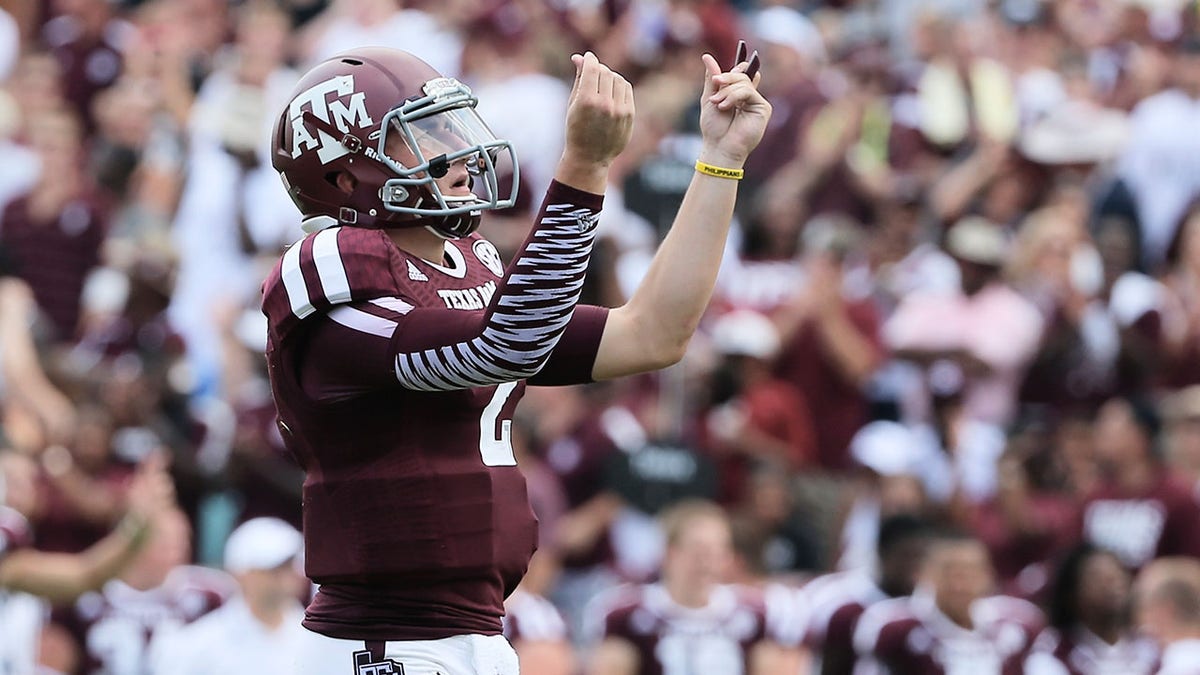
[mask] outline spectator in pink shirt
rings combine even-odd
[[[947,234],[946,249],[956,260],[960,273],[960,292],[915,292],[904,299],[884,328],[884,339],[897,357],[914,362],[930,372],[959,371],[965,379],[964,404],[967,418],[1002,425],[1010,421],[1014,411],[1017,389],[1026,367],[1038,348],[1043,328],[1043,318],[1034,306],[1001,280],[1000,271],[1007,257],[1008,241],[1000,226],[981,218],[969,217],[958,222]]]

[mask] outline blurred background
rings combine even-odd
[[[148,456],[168,456],[182,518],[140,589],[157,588],[175,567],[221,568],[228,536],[244,520],[271,516],[300,527],[300,473],[281,445],[266,377],[258,286],[285,246],[300,238],[299,217],[269,163],[269,129],[302,71],[342,49],[374,43],[408,50],[474,88],[482,116],[520,155],[523,200],[510,212],[486,212],[481,232],[508,255],[521,243],[561,151],[573,52],[589,49],[635,84],[637,115],[633,140],[612,171],[584,301],[615,307],[636,287],[692,176],[703,51],[729,64],[738,37],[764,56],[761,89],[775,107],[768,134],[745,168],[734,229],[711,310],[683,363],[654,377],[526,393],[512,432],[542,527],[542,546],[524,590],[552,601],[580,663],[586,661],[588,604],[609,588],[658,579],[667,543],[655,516],[682,498],[717,502],[733,524],[728,581],[794,590],[826,572],[876,569],[880,522],[901,514],[964,530],[987,546],[999,591],[1047,605],[1058,561],[1080,541],[1111,551],[1129,571],[1164,555],[1200,556],[1200,83],[1200,13],[1185,0],[331,0],[0,0],[0,462],[9,506],[27,519],[38,551],[78,553],[102,538],[120,518],[130,477]],[[145,631],[102,629],[94,593],[43,613],[43,666],[59,672],[144,673],[150,662]],[[194,603],[171,620],[186,624],[208,606]],[[803,612],[795,598],[778,611]]]

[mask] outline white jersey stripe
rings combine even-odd
[[[414,306],[396,297],[383,297],[369,300],[370,303],[382,308],[390,310],[402,315],[406,314],[414,308]]]
[[[284,255],[281,268],[281,276],[289,301],[292,312],[299,318],[304,319],[316,310],[310,301],[307,286],[300,265],[300,256],[303,239],[291,246]]]
[[[334,309],[328,313],[329,318],[346,327],[362,332],[385,338],[391,338],[397,326],[397,322],[381,317],[347,306],[343,306]]]
[[[328,302],[335,305],[347,302],[351,297],[351,291],[343,262],[340,255],[337,239],[340,228],[334,228],[321,231],[315,235],[312,248],[313,258],[324,294]]]

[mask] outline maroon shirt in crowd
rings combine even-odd
[[[828,355],[815,326],[809,324],[801,327],[795,336],[785,344],[778,358],[776,372],[780,378],[794,385],[805,395],[817,440],[817,457],[819,465],[827,470],[846,471],[853,467],[848,450],[850,441],[867,420],[868,402],[865,395],[856,383],[848,381]],[[847,301],[845,309],[850,320],[860,333],[878,349],[882,349],[879,316],[874,306],[867,300]]]
[[[40,222],[29,213],[28,198],[21,198],[9,203],[0,217],[0,246],[13,264],[18,277],[28,283],[39,306],[51,320],[58,340],[72,340],[75,336],[81,308],[81,293],[87,276],[99,263],[100,250],[107,230],[103,212],[97,203],[83,198],[69,202],[54,221]]]
[[[1115,553],[1125,565],[1137,570],[1155,557],[1185,555],[1200,558],[1200,509],[1192,492],[1185,483],[1164,471],[1145,489],[1134,493],[1125,492],[1113,484],[1103,485],[1087,498],[1083,509],[1082,534],[1088,542]]]
[[[399,250],[382,231],[346,227],[320,231],[292,247],[264,284],[264,308],[269,321],[268,363],[285,443],[307,472],[303,501],[307,575],[322,586],[308,610],[304,626],[333,638],[369,640],[437,639],[462,634],[500,635],[504,599],[519,583],[535,547],[537,527],[523,477],[507,445],[507,428],[526,384],[518,379],[497,385],[469,386],[472,370],[512,372],[512,364],[480,355],[484,349],[512,353],[531,348],[544,333],[566,329],[531,384],[570,384],[588,381],[607,314],[604,309],[573,306],[583,279],[601,197],[553,183],[526,246],[506,273],[493,246],[477,236],[447,241],[444,264],[434,264]]]

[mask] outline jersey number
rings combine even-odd
[[[510,396],[517,386],[518,382],[506,382],[497,386],[491,400],[481,414],[480,427],[480,451],[483,463],[487,466],[515,466],[516,462],[511,442],[511,420],[507,419],[500,421],[498,439],[497,436],[497,421]]]

